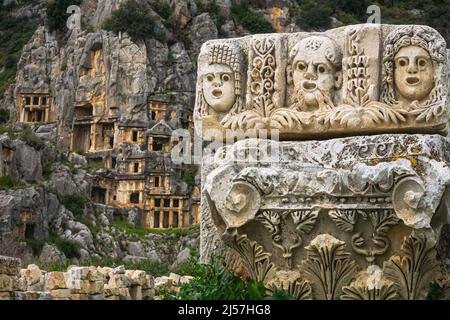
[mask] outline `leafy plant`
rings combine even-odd
[[[25,125],[19,135],[19,138],[23,141],[37,150],[42,150],[45,146],[45,142],[39,137],[31,130],[30,126],[26,125]]]
[[[166,20],[170,17],[172,11],[170,6],[167,2],[160,0],[156,1],[155,1],[152,6],[154,11],[162,18]]]
[[[52,168],[51,163],[47,163],[43,166],[42,171],[42,173],[45,180],[48,180],[51,176],[52,172]]]
[[[250,10],[248,0],[243,0],[238,4],[234,4],[231,8],[231,12],[234,18],[236,18],[241,25],[250,32],[254,34],[263,33],[269,33],[274,32],[272,25],[261,15],[254,12]]]
[[[2,108],[0,108],[0,124],[1,124],[5,123],[9,121],[10,115],[9,110]]]
[[[8,190],[19,185],[19,183],[14,177],[8,176],[3,176],[1,177],[0,178],[0,188],[7,190]]]
[[[140,39],[144,39],[150,35],[153,35],[154,27],[154,20],[147,9],[135,0],[129,0],[126,2],[121,4],[119,8],[113,12],[110,18],[106,19],[103,25],[103,29],[115,32],[113,33],[126,32],[132,38],[136,40]]]
[[[195,177],[197,174],[198,170],[198,166],[196,165],[190,165],[187,170],[183,173],[183,175],[181,179],[183,181],[190,187],[194,187],[196,183],[195,182]]]
[[[75,216],[80,216],[83,214],[85,206],[87,202],[87,200],[84,194],[80,193],[70,193],[62,196],[62,203],[66,209],[67,209],[72,212]]]
[[[67,31],[67,27],[66,22],[71,13],[67,13],[67,8],[72,5],[77,5],[78,7],[81,3],[81,0],[52,0],[47,3],[47,18],[48,24],[50,31],[54,31],[63,32]]]
[[[185,300],[253,300],[265,298],[265,289],[263,283],[245,282],[228,270],[225,262],[223,258],[214,258],[211,264],[197,264],[197,276],[185,285],[181,286],[178,299]]]

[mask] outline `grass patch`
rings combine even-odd
[[[79,251],[81,248],[80,244],[74,241],[64,239],[54,233],[50,232],[48,238],[39,240],[35,239],[27,239],[26,242],[32,249],[35,256],[39,256],[40,255],[45,244],[50,244],[56,246],[66,257],[70,259],[75,258],[80,258]],[[57,264],[53,265],[56,267]]]
[[[177,239],[183,236],[198,234],[199,232],[199,226],[192,226],[185,228],[179,228],[157,229],[146,229],[142,228],[132,227],[123,219],[116,219],[113,224],[115,228],[124,232],[129,235],[135,235],[141,238],[145,238],[146,235],[153,234],[168,235],[172,235]]]
[[[0,177],[0,189],[9,190],[13,188],[19,187],[24,185],[19,182],[16,178],[9,176],[4,176]]]

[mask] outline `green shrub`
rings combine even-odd
[[[47,3],[47,20],[50,31],[54,31],[63,32],[67,31],[67,20],[71,14],[67,12],[67,8],[72,5],[80,5],[82,0],[52,0]]]
[[[23,141],[37,150],[42,150],[45,146],[45,142],[39,137],[34,133],[28,125],[25,125],[19,135],[19,138]]]
[[[170,5],[166,2],[162,0],[157,0],[152,6],[154,11],[162,18],[166,20],[170,17],[172,11]]]
[[[433,282],[429,287],[426,299],[429,300],[443,300],[445,297],[445,292],[443,288],[436,282]]]
[[[12,126],[5,124],[0,124],[0,134],[4,134],[5,133],[12,139],[16,139],[17,137],[17,132]]]
[[[34,256],[38,256],[40,255],[45,244],[46,244],[46,240],[28,239],[26,241],[27,245],[31,247]]]
[[[9,110],[2,108],[0,108],[0,124],[3,124],[8,122],[10,117],[10,113]]]
[[[83,149],[76,149],[74,152],[80,155],[85,156],[86,156],[86,151]]]
[[[60,238],[60,240],[56,243],[55,243],[59,250],[64,253],[66,257],[70,259],[75,258],[79,258],[80,256],[79,250],[81,249],[81,245],[78,243],[74,241],[67,240]]]
[[[103,25],[103,29],[114,32],[114,33],[125,32],[134,40],[143,39],[153,34],[154,26],[154,21],[149,12],[140,4],[135,0],[128,0],[128,1],[120,5],[119,9],[113,12],[110,18],[106,19]]]
[[[65,208],[70,211],[75,215],[73,216],[80,216],[83,214],[85,206],[87,202],[87,200],[83,193],[71,193],[69,194],[64,194],[62,198],[62,202]]]
[[[190,187],[194,187],[195,185],[195,178],[197,174],[198,170],[198,166],[196,165],[190,165],[186,171],[185,170],[181,179],[184,182]]]
[[[23,47],[30,39],[38,25],[36,16],[27,17],[23,16],[17,16],[17,6],[12,2],[9,6],[4,5],[0,5],[0,33],[1,37],[0,46],[0,69],[4,68],[0,74],[0,99],[4,98],[4,93],[13,81],[15,77],[17,69],[16,67],[20,57]]]
[[[254,34],[261,33],[270,33],[275,32],[270,22],[267,21],[262,15],[254,13],[250,10],[248,1],[242,0],[240,4],[234,4],[231,9],[232,14],[244,28]]]
[[[19,185],[18,181],[13,177],[9,176],[3,176],[1,177],[0,178],[0,188],[7,190],[8,190]]]
[[[50,163],[46,163],[43,167],[42,172],[44,179],[47,180],[51,177],[52,171],[52,167]]]
[[[334,10],[329,4],[328,1],[324,1],[318,2],[314,0],[309,0],[304,2],[300,6],[300,14],[299,18],[297,22],[301,27],[306,29],[313,28],[328,28],[330,25],[330,17]]]
[[[226,21],[225,17],[221,16],[219,11],[219,7],[217,4],[216,0],[205,2],[200,2],[198,5],[198,11],[201,12],[206,12],[208,13],[215,24],[220,34],[221,27]]]
[[[187,284],[181,286],[178,299],[183,300],[250,300],[263,299],[266,291],[262,283],[249,282],[245,282],[227,269],[224,259],[220,258],[216,258],[209,264],[197,264],[197,276]]]
[[[140,270],[144,271],[148,274],[157,277],[165,276],[169,275],[169,267],[166,263],[159,261],[147,260],[143,260],[138,262],[132,263],[128,263],[124,264],[124,267],[128,270]]]

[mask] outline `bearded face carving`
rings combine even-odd
[[[395,65],[394,70],[394,83],[401,100],[405,100],[409,102],[416,101],[421,101],[426,98],[434,87],[434,75],[435,73],[432,59],[426,50],[417,46],[407,46],[400,49],[397,53],[394,58]]]
[[[302,40],[297,44],[293,48],[290,55],[291,60],[290,71],[295,92],[295,96],[294,100],[298,108],[302,111],[311,111],[329,109],[334,107],[333,100],[335,90],[341,87],[341,79],[340,69],[341,53],[334,41],[324,36],[312,36]]]

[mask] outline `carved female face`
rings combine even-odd
[[[434,87],[434,69],[433,62],[428,52],[423,48],[416,46],[407,46],[400,49],[394,57],[395,66],[394,75],[395,86],[399,94],[405,99],[411,101],[417,100],[420,101],[426,98]]]
[[[229,66],[221,64],[215,64],[207,66],[202,78],[202,86],[204,97],[208,105],[216,112],[228,112],[235,102],[236,97],[235,92],[235,82],[233,72]]]

